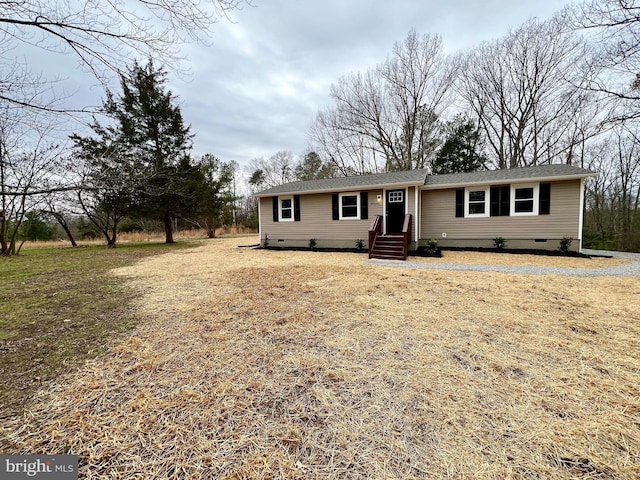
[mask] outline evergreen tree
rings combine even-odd
[[[480,134],[473,121],[469,120],[463,115],[457,115],[452,121],[447,122],[446,129],[447,134],[444,142],[442,146],[438,151],[435,158],[432,163],[432,174],[438,174],[457,173],[472,172],[483,168],[487,160],[482,151],[482,143]]]
[[[30,240],[34,241],[39,240],[51,240],[53,237],[53,230],[43,219],[41,215],[36,211],[31,211],[26,214],[25,220],[21,224],[18,233],[18,237],[22,240]]]
[[[316,152],[311,151],[304,155],[304,156],[296,166],[294,170],[295,174],[297,180],[311,180],[328,178],[332,178],[336,176],[335,167],[329,163],[325,163]]]
[[[124,93],[119,99],[110,98],[107,105],[108,112],[117,117],[121,125],[123,138],[128,150],[135,155],[140,170],[146,174],[146,181],[135,202],[135,209],[140,216],[159,218],[164,222],[166,243],[173,243],[172,219],[185,207],[191,165],[189,156],[192,137],[189,126],[185,126],[179,106],[175,105],[174,97],[170,91],[165,92],[166,72],[161,69],[156,69],[151,60],[144,68],[135,63],[128,78],[123,77],[121,84]]]
[[[216,228],[224,223],[225,217],[231,217],[231,209],[235,198],[231,190],[233,179],[233,162],[225,163],[210,154],[205,154],[194,167],[192,172],[191,197],[194,203],[192,213],[195,218],[195,223],[206,229],[209,238],[214,238]]]
[[[166,72],[149,61],[145,67],[135,63],[126,76],[121,77],[122,94],[117,96],[108,90],[104,108],[105,114],[112,119],[113,124],[105,127],[94,119],[92,127],[98,138],[73,137],[80,157],[88,161],[89,171],[87,175],[94,197],[96,191],[103,191],[106,197],[95,203],[94,208],[117,207],[118,216],[114,216],[114,221],[126,215],[160,219],[165,226],[166,243],[173,243],[173,219],[192,204],[188,198],[192,172],[190,154],[192,137],[189,126],[185,126],[179,106],[175,105],[175,99],[171,91],[165,91]],[[112,224],[113,236],[116,229]]]

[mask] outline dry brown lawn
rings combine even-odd
[[[2,453],[71,453],[81,455],[81,478],[202,478],[247,479],[437,478],[640,479],[640,278],[593,278],[390,268],[364,265],[365,254],[262,251],[235,246],[257,242],[257,237],[209,240],[202,247],[151,258],[114,272],[139,292],[140,326],[128,340],[114,346],[110,356],[93,361],[37,396],[25,417],[6,424],[0,442]],[[445,252],[446,260],[476,263],[519,262],[516,256]],[[544,265],[545,257],[521,257],[523,264]],[[606,258],[592,266],[607,267]]]

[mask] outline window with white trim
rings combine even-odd
[[[293,197],[280,197],[279,210],[279,215],[280,221],[294,221],[293,208]]]
[[[539,211],[539,183],[534,184],[517,184],[511,185],[511,215],[516,216],[538,215]]]
[[[465,217],[485,217],[489,216],[489,188],[479,188],[467,187],[465,190]]]
[[[360,197],[359,193],[341,193],[339,196],[339,219],[360,219]]]

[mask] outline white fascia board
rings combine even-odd
[[[404,188],[414,186],[420,187],[423,183],[409,182],[404,183],[384,184],[353,186],[328,189],[307,190],[262,194],[254,194],[253,197],[260,198],[277,196],[302,195],[325,193],[335,193],[374,190],[388,190]]]
[[[537,177],[514,179],[505,179],[503,180],[497,179],[473,182],[457,182],[448,184],[430,185],[425,185],[420,188],[423,190],[431,190],[457,188],[480,186],[526,183],[563,181],[572,180],[581,180],[588,177],[594,177],[600,175],[597,173],[592,173],[586,174],[560,176]]]

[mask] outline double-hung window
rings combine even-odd
[[[286,195],[284,196],[276,196],[272,197],[273,211],[273,222],[277,222],[281,221],[286,222],[290,221],[292,222],[296,222],[300,221],[300,195]]]
[[[340,214],[339,219],[360,219],[360,195],[357,193],[342,193],[339,197],[340,200],[339,209]]]
[[[293,197],[280,197],[280,221],[294,221],[293,208]]]
[[[511,215],[517,216],[538,215],[539,211],[539,184],[516,184],[511,186]]]
[[[363,220],[368,218],[368,191],[363,191],[359,192],[332,193],[332,220]]]
[[[488,206],[489,198],[489,188],[478,188],[470,187],[465,190],[465,217],[484,217],[489,216],[489,210]]]

